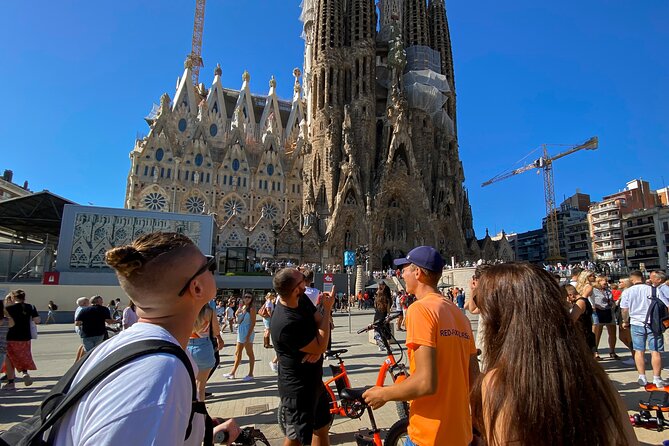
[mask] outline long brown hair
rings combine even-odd
[[[616,392],[605,372],[594,360],[581,330],[575,330],[568,311],[568,304],[554,278],[546,271],[533,265],[521,263],[509,263],[492,266],[483,272],[475,290],[474,299],[483,316],[485,354],[488,369],[492,372],[487,385],[485,419],[481,391],[483,376],[479,377],[472,391],[473,417],[484,435],[489,434],[488,445],[501,445],[500,439],[495,438],[495,427],[501,422],[506,426],[509,440],[525,445],[608,445],[625,444],[625,434],[620,424]]]

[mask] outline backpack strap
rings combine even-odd
[[[202,413],[197,401],[197,393],[193,368],[187,355],[181,347],[168,341],[153,339],[149,339],[131,343],[113,352],[96,365],[70,390],[74,378],[89,355],[87,354],[78,362],[61,378],[47,398],[42,404],[40,411],[43,425],[30,436],[28,443],[39,437],[50,428],[89,391],[110,373],[135,359],[152,354],[164,353],[176,356],[185,366],[190,378],[193,398],[191,411],[185,437],[189,437],[192,430],[192,421],[195,412]]]

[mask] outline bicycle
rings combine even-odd
[[[328,350],[324,354],[329,357],[334,357],[338,361],[337,365],[329,365],[334,376],[324,382],[330,407],[330,426],[334,420],[335,415],[357,420],[367,411],[372,428],[367,434],[355,433],[357,445],[372,446],[382,446],[380,431],[377,426],[371,408],[364,401],[362,394],[368,388],[352,389],[351,385],[342,355],[348,351],[347,349]],[[376,381],[376,386],[384,386],[386,375],[390,375],[393,382],[400,382],[408,377],[409,373],[402,361],[404,350],[399,342],[393,336],[389,326],[390,322],[398,317],[402,313],[398,313],[388,316],[383,320],[377,321],[358,331],[358,334],[371,330],[378,331],[387,354],[379,370]],[[386,437],[386,445],[403,444],[396,442],[406,435],[406,429],[408,425],[408,402],[396,402],[397,413],[400,419],[390,428]],[[285,435],[285,421],[281,410],[277,410],[277,419],[281,430]],[[390,345],[391,340],[396,343],[400,351],[400,361],[397,361]],[[337,399],[331,387],[334,382],[339,399]]]

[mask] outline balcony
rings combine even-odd
[[[634,230],[628,230],[625,235],[626,239],[635,239],[639,238],[650,237],[655,238],[655,231],[656,230],[648,228],[650,229]]]
[[[620,215],[617,213],[604,213],[606,214],[593,215],[592,218],[592,222],[594,223],[606,221],[616,220],[620,220]]]
[[[622,240],[622,234],[620,233],[612,233],[614,234],[609,233],[609,234],[596,235],[593,237],[593,241],[599,241],[618,240]]]
[[[637,219],[633,218],[635,217],[631,217],[626,221],[625,226],[627,228],[638,228],[647,227],[651,226],[654,227],[654,222],[652,218],[649,218],[645,220],[642,219],[640,223]]]
[[[616,221],[618,222],[611,222],[596,224],[594,226],[594,230],[616,229],[620,229],[621,225],[620,221]]]
[[[609,203],[597,205],[596,207],[591,210],[592,213],[603,212],[601,211],[612,209],[619,209],[618,203],[614,201]]]
[[[622,243],[613,243],[615,244],[603,245],[595,245],[593,249],[597,252],[609,251],[616,250],[620,250],[624,249]]]

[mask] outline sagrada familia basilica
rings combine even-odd
[[[344,251],[367,245],[374,269],[384,266],[416,245],[427,244],[437,247],[447,259],[454,255],[458,260],[501,257],[510,247],[475,238],[470,203],[463,185],[464,173],[458,150],[455,84],[451,44],[444,0],[365,0],[303,0],[301,18],[305,43],[303,70],[294,69],[295,82],[291,101],[278,98],[274,78],[270,79],[267,95],[250,94],[251,74],[243,72],[241,89],[230,89],[221,84],[222,67],[216,66],[211,86],[193,85],[191,69],[187,64],[172,99],[165,93],[146,120],[151,129],[148,136],[137,140],[132,151],[125,202],[126,208],[215,215],[218,230],[216,245],[221,254],[231,247],[251,247],[259,258],[289,259],[298,262],[341,264]]]

